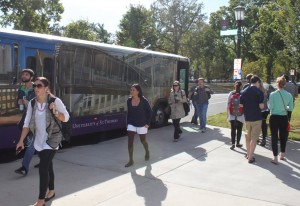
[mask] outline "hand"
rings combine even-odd
[[[210,92],[210,89],[209,88],[205,88],[205,90],[206,92]]]
[[[16,146],[16,151],[20,150],[20,151],[24,149],[24,143],[22,142],[18,142],[18,144]]]
[[[147,128],[149,128],[149,125],[146,124],[144,127]]]

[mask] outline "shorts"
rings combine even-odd
[[[148,130],[148,128],[144,127],[136,127],[132,125],[128,124],[127,129],[127,131],[132,131],[137,133],[138,134],[147,134]]]
[[[246,140],[258,140],[259,138],[259,134],[260,136],[261,130],[262,120],[257,120],[259,121],[246,121],[246,132],[245,136]]]

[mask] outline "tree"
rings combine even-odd
[[[157,48],[160,50],[165,51],[170,53],[179,54],[184,50],[183,46],[183,42],[186,35],[188,35],[189,31],[197,26],[198,23],[203,21],[205,17],[201,12],[203,5],[202,3],[198,4],[196,0],[158,0],[151,5],[151,9],[158,33],[158,37]]]
[[[64,36],[72,38],[86,40],[91,41],[95,41],[107,43],[111,43],[110,36],[111,38],[111,34],[107,32],[108,31],[104,29],[104,25],[102,24],[96,23],[98,24],[88,22],[87,20],[78,20],[76,21],[71,23],[67,25],[64,29]]]
[[[59,0],[21,0],[23,1],[17,0],[0,0],[0,6],[2,14],[0,24],[5,27],[8,26],[13,26],[14,29],[42,33],[50,33],[51,27],[54,24],[60,21],[61,15],[64,11],[64,7]]]
[[[154,48],[157,40],[155,26],[152,19],[151,14],[147,9],[140,5],[136,6],[130,5],[129,11],[125,15],[124,14],[119,26],[121,30],[116,34],[117,38],[117,44],[137,48],[144,48],[150,46]]]

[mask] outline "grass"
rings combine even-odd
[[[296,105],[292,113],[291,126],[292,130],[289,134],[289,139],[300,141],[300,123],[299,119],[300,113],[300,97],[296,99],[295,104]],[[207,123],[210,125],[227,128],[230,128],[230,124],[227,120],[227,114],[226,112],[215,115],[207,117]],[[243,127],[243,130],[245,130],[245,127]],[[268,134],[270,134],[270,131],[268,131]],[[269,122],[269,120],[266,121]]]

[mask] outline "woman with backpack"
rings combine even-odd
[[[186,95],[184,91],[180,89],[180,85],[179,81],[174,81],[173,84],[170,95],[169,96],[168,102],[171,108],[171,113],[170,118],[171,118],[175,129],[174,132],[174,142],[177,142],[179,138],[182,133],[182,130],[180,129],[180,125],[179,125],[181,118],[185,117],[185,112],[184,108],[183,103],[188,101],[187,100]]]
[[[231,125],[231,139],[232,145],[230,148],[232,151],[235,147],[235,141],[236,143],[236,147],[240,147],[244,146],[240,143],[242,132],[243,124],[245,120],[243,112],[243,108],[239,106],[239,100],[241,92],[242,86],[242,82],[240,81],[236,81],[234,85],[234,90],[229,93],[227,103],[227,118]]]
[[[35,149],[39,152],[40,161],[39,170],[39,177],[40,181],[39,186],[39,198],[33,206],[43,206],[46,202],[55,197],[54,184],[54,174],[52,161],[55,154],[59,147],[63,135],[60,129],[61,127],[60,122],[67,122],[69,118],[69,115],[64,104],[60,99],[56,97],[54,102],[50,103],[50,99],[55,97],[50,92],[50,83],[48,79],[44,77],[37,77],[33,85],[36,96],[37,97],[31,100],[36,102],[33,104],[28,104],[26,116],[20,139],[16,147],[17,151],[24,149],[24,145],[23,141],[30,130],[35,137],[34,144]],[[32,109],[32,105],[34,105]]]

